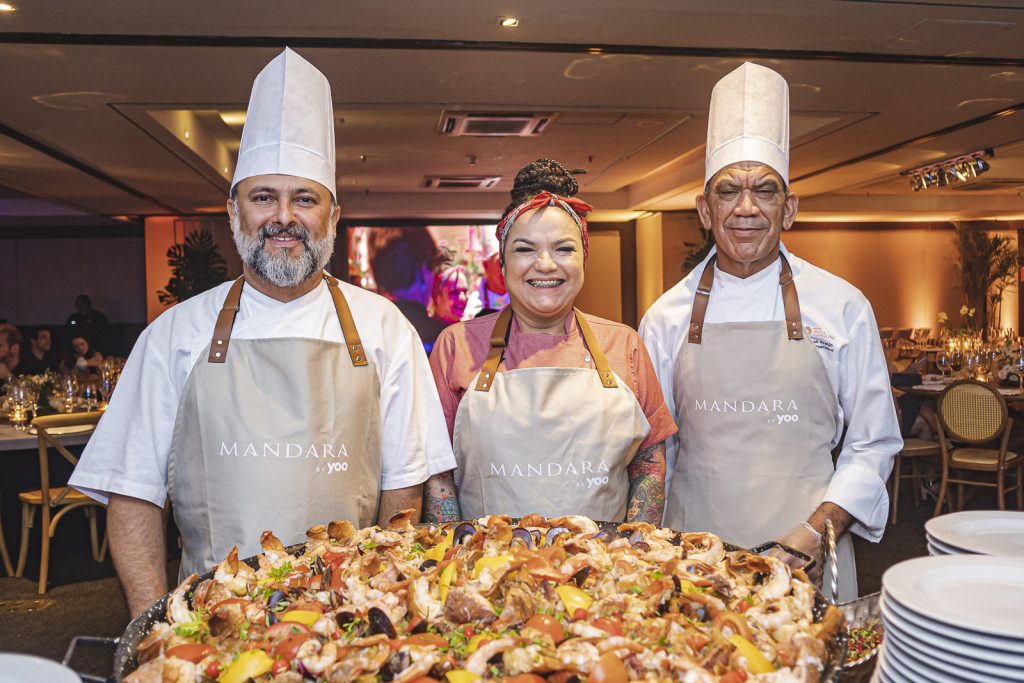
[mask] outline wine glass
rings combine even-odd
[[[28,398],[24,382],[13,380],[9,385],[7,391],[7,399],[9,410],[8,416],[13,428],[19,431],[23,431],[27,429],[29,396]]]
[[[109,404],[109,402],[117,380],[114,374],[114,370],[104,371],[98,387],[99,392],[103,402]]]
[[[964,352],[959,349],[955,349],[949,356],[949,365],[954,374],[959,374],[964,364],[964,360],[965,356]]]
[[[965,352],[963,363],[964,373],[968,379],[976,379],[979,369],[978,365],[979,361],[979,354],[973,351]]]
[[[65,375],[61,380],[59,392],[62,403],[63,412],[68,413],[73,412],[79,395],[79,385],[77,377],[73,375]]]
[[[944,380],[945,380],[947,372],[950,368],[950,354],[944,350],[936,355],[936,365],[939,370]]]
[[[98,406],[98,388],[96,383],[92,381],[82,383],[81,388],[81,396],[83,400],[84,406],[87,411],[94,411]]]
[[[992,359],[991,352],[986,348],[981,348],[975,355],[976,368],[979,378],[983,377],[987,378],[992,368]]]

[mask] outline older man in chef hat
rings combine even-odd
[[[261,531],[272,530],[286,544],[302,541],[309,526],[345,518],[362,527],[387,518],[402,508],[420,508],[423,480],[456,466],[426,358],[416,332],[390,301],[334,278],[323,271],[332,251],[340,210],[337,204],[332,100],[327,79],[298,53],[285,49],[255,79],[227,209],[245,274],[168,310],[144,332],[128,360],[117,389],[70,483],[101,501],[109,498],[108,523],[112,554],[134,616],[166,591],[162,507],[169,496],[183,540],[181,575],[207,571],[237,544],[243,557],[258,552]]]
[[[715,249],[690,275],[662,296],[644,317],[640,329],[656,368],[668,404],[681,428],[678,437],[669,442],[670,479],[665,524],[678,529],[713,531],[733,543],[750,546],[775,538],[818,559],[826,520],[831,520],[839,535],[840,594],[851,598],[858,593],[850,531],[875,542],[882,538],[889,505],[885,482],[902,443],[877,327],[870,304],[854,286],[790,253],[780,241],[781,232],[793,227],[799,199],[789,191],[789,107],[787,82],[772,70],[748,62],[720,80],[713,90],[707,139],[704,193],[695,198],[700,219],[715,237]],[[831,455],[841,442],[837,460]]]

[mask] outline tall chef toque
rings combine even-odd
[[[328,189],[336,201],[335,148],[333,110],[330,86],[325,76],[306,60],[287,47],[263,69],[254,81],[231,190],[244,179],[259,175],[282,174],[314,180]]]
[[[784,78],[773,70],[747,62],[721,79],[712,90],[706,148],[705,184],[722,168],[738,162],[752,161],[766,164],[779,173],[785,183],[789,184],[789,99],[788,86]]]

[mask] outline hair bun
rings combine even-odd
[[[575,196],[579,191],[579,187],[574,175],[587,173],[585,169],[567,169],[560,163],[551,159],[542,158],[528,164],[517,172],[511,194],[511,202],[505,210],[504,215],[515,207],[541,192],[546,191],[563,196],[570,197]]]

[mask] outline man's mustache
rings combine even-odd
[[[283,226],[277,225],[263,225],[259,231],[259,238],[261,246],[263,246],[267,238],[283,235],[293,238],[301,240],[308,249],[308,232],[304,227],[296,225]]]

